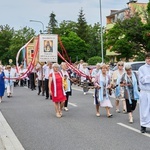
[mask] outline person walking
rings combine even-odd
[[[69,96],[70,96],[72,92],[71,87],[71,80],[69,75],[67,71],[67,66],[65,62],[62,62],[61,65],[61,72],[64,79],[64,83],[66,83],[64,87],[65,88],[66,96],[66,100],[64,104],[64,110],[67,111],[68,111],[68,104]]]
[[[146,128],[150,128],[150,52],[148,52],[145,56],[145,61],[146,61],[145,65],[141,66],[138,71],[139,81],[140,92],[139,99],[140,116],[141,133],[145,133],[146,132]]]
[[[125,71],[126,71],[123,75],[120,82],[121,87],[124,87],[124,96],[126,103],[126,108],[129,118],[129,123],[133,123],[133,111],[134,111],[136,107],[137,101],[139,98],[138,83],[138,79],[136,73],[132,72],[132,68],[131,65],[126,65],[125,67]]]
[[[12,66],[8,65],[5,71],[5,75],[6,79],[5,79],[7,91],[7,97],[10,98],[11,97],[13,93],[14,83],[12,78],[14,77],[14,73],[11,69],[11,67]]]
[[[96,75],[98,75],[100,73],[101,69],[101,65],[102,64],[98,63],[96,64],[96,68],[92,70],[91,76],[92,78],[92,83],[94,84],[95,83],[95,79]],[[97,99],[97,94],[98,90],[96,87],[94,90],[93,97],[95,101],[94,102],[95,106],[96,104],[96,116],[99,117],[100,116],[99,109],[100,104],[99,103]]]
[[[53,70],[51,74],[50,72],[49,79],[49,92],[52,97],[52,101],[54,102],[55,111],[56,113],[56,117],[60,118],[61,116],[62,118],[62,109],[64,105],[66,99],[66,95],[63,84],[63,77],[61,73],[59,71],[59,67],[58,63],[54,63],[52,66]]]
[[[43,73],[43,69],[42,64],[38,63],[40,64],[37,64],[36,68],[37,72],[38,86],[38,93],[37,93],[39,96],[42,91],[42,96],[44,96],[44,86]]]
[[[87,75],[85,76],[81,76],[81,85],[83,88],[83,92],[85,96],[89,90],[89,79],[88,78],[90,75],[89,69],[87,67],[87,63],[83,63],[83,67],[81,71],[84,75]]]
[[[35,65],[32,70],[31,70],[29,75],[31,76],[29,76],[30,80],[30,86],[32,91],[35,90],[36,90],[35,80],[36,76],[36,72]]]
[[[51,62],[47,62],[47,64],[43,66],[43,76],[45,80],[44,81],[45,85],[44,83],[45,87],[46,98],[44,99],[48,99],[49,97],[49,85],[48,87],[49,83],[49,75],[52,71],[52,63]]]
[[[111,89],[110,78],[107,74],[107,65],[103,64],[101,67],[101,71],[100,73],[96,75],[94,84],[96,89],[97,89],[95,96],[96,112],[97,110],[96,115],[97,116],[99,117],[100,115],[99,110],[99,106],[104,107],[106,109],[107,117],[109,118],[113,116],[110,112],[110,108],[112,108],[113,107],[109,98],[109,90]]]
[[[123,87],[120,87],[120,80],[122,76],[125,72],[124,68],[124,64],[121,60],[120,63],[119,61],[117,65],[118,69],[117,70],[113,72],[112,76],[112,80],[111,85],[112,83],[113,88],[115,88],[115,95],[116,103],[115,101],[116,108],[116,112],[119,113],[120,113],[119,104],[120,101],[122,101],[123,107],[123,113],[126,113],[126,105],[124,97],[124,91]]]
[[[3,71],[3,68],[0,64],[0,104],[2,101],[2,97],[4,96],[5,88],[5,82],[4,77],[5,79],[5,75]]]

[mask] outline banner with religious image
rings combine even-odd
[[[58,60],[58,54],[57,56],[58,48],[58,35],[54,34],[42,34],[40,35],[39,50],[39,62],[46,62],[48,61],[53,62],[57,62]]]

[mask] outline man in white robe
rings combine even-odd
[[[139,80],[140,92],[139,98],[140,98],[139,102],[140,110],[140,121],[141,129],[141,133],[145,133],[146,131],[146,127],[150,128],[150,52],[146,54],[145,58],[146,64],[140,67],[138,72],[139,76]]]

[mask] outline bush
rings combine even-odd
[[[101,57],[97,56],[95,56],[88,59],[88,64],[91,65],[96,65],[97,63],[101,63],[102,61]]]

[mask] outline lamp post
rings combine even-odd
[[[101,0],[99,0],[100,12],[100,17],[101,31],[100,33],[101,37],[101,51],[102,63],[104,62],[103,49],[103,34],[102,21],[102,13]]]
[[[42,33],[44,33],[44,26],[43,22],[36,20],[30,20],[30,22],[37,22],[42,24]]]

